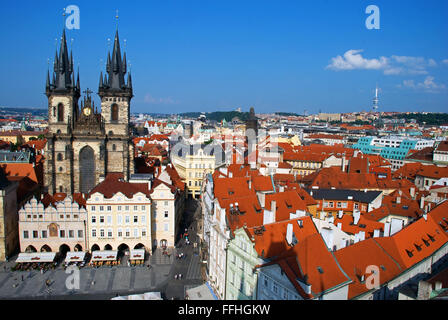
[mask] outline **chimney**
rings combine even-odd
[[[273,222],[276,222],[276,202],[277,201],[273,200],[271,202],[271,211],[273,214]]]
[[[249,190],[252,190],[252,182],[250,178],[248,181],[248,184]]]
[[[396,203],[399,204],[401,203],[401,198],[399,195],[396,199]]]
[[[353,219],[354,219],[353,221],[354,225],[357,225],[360,219],[360,212],[358,211],[354,211],[353,214]]]
[[[416,188],[412,187],[410,189],[410,194],[413,200],[414,199],[415,201],[415,189]]]
[[[338,218],[341,219],[342,219],[342,218],[344,214],[343,210],[339,210],[338,214]]]
[[[420,200],[420,209],[423,209],[424,207],[424,202],[425,200],[423,196],[422,196]]]
[[[284,186],[280,186],[279,188],[279,192],[284,192]]]
[[[293,225],[292,224],[288,224],[287,227],[286,240],[289,246],[290,245],[291,247],[292,243],[293,227]]]
[[[389,237],[390,235],[390,223],[388,222],[386,222],[384,228],[384,237]]]
[[[424,220],[427,221],[427,213],[424,213],[423,216]]]

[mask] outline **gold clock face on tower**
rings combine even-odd
[[[85,116],[90,116],[91,112],[91,108],[87,107],[83,109],[83,112]]]

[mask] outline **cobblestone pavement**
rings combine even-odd
[[[15,265],[15,256],[9,263],[0,263],[0,299],[109,299],[117,295],[125,295],[156,291],[161,292],[166,299],[183,299],[185,295],[185,287],[194,287],[202,284],[201,273],[201,266],[198,254],[198,249],[191,245],[187,246],[182,238],[178,243],[176,248],[171,248],[168,255],[163,255],[161,249],[156,249],[146,263],[150,265],[133,267],[123,266],[93,268],[87,267],[80,269],[80,285],[79,290],[68,290],[66,284],[67,278],[71,275],[60,267],[42,274],[37,271],[13,272],[9,269]],[[182,226],[189,229],[189,237],[191,242],[196,241],[194,216],[198,214],[200,207],[195,200],[189,200],[183,221]],[[179,259],[175,257],[180,253],[184,253],[185,259]],[[182,274],[182,280],[173,279],[176,274]],[[47,287],[46,280],[50,280],[51,284]]]

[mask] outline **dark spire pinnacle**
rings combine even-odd
[[[128,75],[127,87],[132,90],[132,81],[131,72],[129,72]]]
[[[102,88],[104,86],[103,83],[103,75],[101,70],[99,84],[99,88]]]
[[[110,52],[108,52],[107,60],[106,69],[107,73],[111,73],[112,72],[111,67],[111,61]]]
[[[126,56],[126,52],[124,52],[122,66],[123,64],[123,73],[125,74],[127,71],[127,65]]]
[[[46,90],[48,91],[50,88],[50,75],[49,70],[47,70],[47,74],[46,85]]]
[[[53,83],[54,89],[59,91],[64,90],[76,89],[74,73],[73,62],[73,55],[71,51],[70,56],[68,51],[66,37],[65,29],[64,27],[62,34],[59,53],[56,51],[54,66],[54,75],[55,79]]]
[[[58,53],[56,48],[54,63],[54,70],[56,71],[58,68],[59,63],[58,58]]]
[[[77,78],[77,82],[76,87],[79,92],[80,90],[80,75],[79,68],[78,66]]]
[[[132,80],[129,86],[129,80],[130,78],[128,74],[128,85],[125,81],[125,76],[127,72],[127,61],[126,52],[122,57],[118,30],[117,28],[115,35],[113,49],[111,55],[110,51],[107,56],[106,73],[103,81],[100,80],[100,88],[99,93],[101,95],[107,91],[111,91],[113,93],[123,93],[132,96]]]

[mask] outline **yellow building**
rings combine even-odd
[[[278,137],[277,140],[278,143],[287,143],[293,145],[294,147],[296,146],[300,146],[301,144],[300,138],[296,135],[288,137]]]
[[[13,143],[13,144],[17,144],[18,142],[23,143],[27,142],[32,138],[38,138],[38,136],[44,134],[44,132],[42,131],[3,131],[5,132],[0,132],[0,140]]]
[[[185,181],[189,195],[197,199],[201,193],[202,183],[207,173],[213,173],[215,169],[225,165],[225,155],[221,146],[216,144],[202,145],[198,144],[194,145],[189,145],[181,143],[177,143],[171,151],[171,160],[181,178]]]

